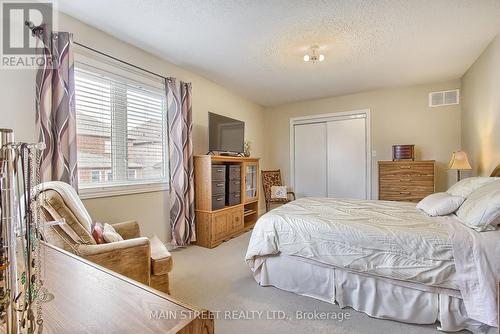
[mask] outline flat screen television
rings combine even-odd
[[[245,123],[241,121],[209,112],[209,125],[209,151],[216,152],[221,152],[242,153],[244,150],[244,133]]]

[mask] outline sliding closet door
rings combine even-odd
[[[326,143],[327,139],[327,131],[326,122],[317,123],[294,125],[294,188],[297,198],[302,197],[327,197],[327,147]]]
[[[367,188],[367,149],[366,118],[350,118],[332,121],[327,122],[327,140],[328,182],[328,197],[341,198],[368,199]]]

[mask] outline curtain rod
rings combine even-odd
[[[79,46],[96,53],[112,59],[142,71],[147,73],[161,78],[165,80],[170,80],[170,78],[164,76],[141,67],[130,63],[121,59],[115,57],[93,48],[78,42],[74,41],[73,43]]]
[[[72,42],[79,46],[91,51],[107,57],[114,60],[122,63],[147,73],[161,78],[165,80],[170,80],[170,78],[164,76],[146,69],[110,55],[98,50],[78,42],[74,41]],[[25,26],[27,26],[29,30],[31,30],[34,36],[39,36],[43,32],[44,26],[36,26],[30,21],[25,21]]]

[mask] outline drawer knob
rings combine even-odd
[[[224,199],[222,198],[217,198],[216,201],[222,201]]]
[[[411,166],[400,166],[401,169],[411,169]]]
[[[410,192],[406,191],[407,192],[400,192],[401,195],[410,195]]]
[[[225,184],[221,183],[216,184],[217,187],[221,187]]]
[[[400,179],[400,182],[409,182],[412,180],[410,179]]]

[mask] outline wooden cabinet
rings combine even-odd
[[[427,161],[379,161],[379,200],[385,200],[417,202],[425,197],[435,192],[435,160]]]
[[[194,157],[196,234],[196,244],[211,248],[215,247],[224,241],[234,237],[252,228],[258,216],[259,183],[259,158],[253,158],[214,156],[204,155]]]

